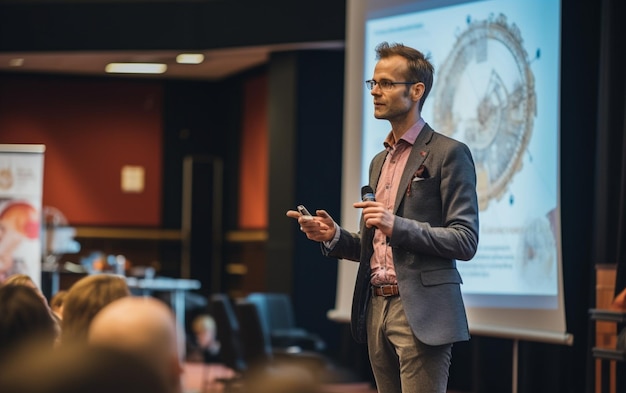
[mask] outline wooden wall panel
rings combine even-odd
[[[239,229],[266,229],[268,224],[268,197],[269,153],[267,105],[268,85],[267,76],[263,74],[252,78],[244,84],[243,123],[240,160],[239,189]],[[291,154],[291,152],[284,152],[284,154]]]

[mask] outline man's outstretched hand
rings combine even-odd
[[[301,231],[306,235],[308,239],[319,242],[328,241],[332,240],[335,235],[336,229],[334,221],[330,215],[324,210],[318,210],[315,212],[316,216],[304,216],[297,211],[293,210],[290,210],[285,214],[289,217],[297,220]]]

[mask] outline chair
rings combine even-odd
[[[228,295],[219,293],[211,295],[209,299],[212,315],[214,317],[217,327],[217,339],[221,342],[220,355],[225,365],[238,372],[244,372],[247,368],[241,343],[240,332],[240,326],[232,303]]]
[[[234,305],[240,328],[240,337],[244,355],[244,359],[248,367],[246,371],[249,375],[255,375],[259,373],[271,373],[281,367],[287,365],[300,368],[310,373],[319,381],[330,380],[334,367],[331,361],[319,353],[307,351],[290,352],[272,347],[269,333],[264,327],[256,304],[245,299],[239,299]]]
[[[256,304],[263,327],[268,333],[273,348],[294,351],[304,350],[322,352],[326,349],[326,345],[321,337],[302,328],[297,327],[295,321],[292,304],[289,295],[280,293],[266,293],[256,292],[248,295],[245,300]]]
[[[235,303],[235,310],[240,326],[240,337],[244,355],[245,362],[251,367],[261,367],[267,365],[273,361],[273,352],[270,341],[268,332],[264,329],[260,319],[256,305],[242,298]]]

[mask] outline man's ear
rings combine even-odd
[[[424,83],[420,82],[416,83],[411,86],[411,91],[412,97],[415,102],[418,102],[422,97],[425,91],[425,87]]]

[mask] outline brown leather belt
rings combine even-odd
[[[388,284],[390,285],[372,286],[372,293],[377,296],[382,296],[386,297],[397,296],[399,295],[399,292],[397,284]]]

